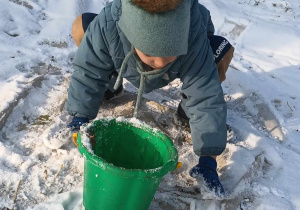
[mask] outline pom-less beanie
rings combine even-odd
[[[184,0],[173,10],[161,13],[151,13],[135,5],[129,0],[122,0],[122,14],[119,22],[119,26],[132,45],[142,52],[148,55],[158,57],[177,56],[187,54],[188,48],[188,41],[190,22],[190,14],[191,0]]]

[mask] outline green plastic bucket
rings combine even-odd
[[[84,157],[84,177],[83,204],[86,210],[143,210],[148,209],[160,182],[163,176],[169,172],[176,169],[178,159],[178,155],[177,151],[169,137],[158,131],[143,125],[137,125],[128,121],[122,121],[102,119],[93,122],[93,124],[90,128],[93,132],[95,136],[95,143],[92,149],[82,143],[86,141],[85,133],[79,134],[77,140],[79,151]]]

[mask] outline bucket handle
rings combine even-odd
[[[86,135],[91,139],[92,146],[94,147],[95,143],[96,139],[95,141],[95,136],[92,130],[89,130],[89,134]],[[73,136],[73,142],[76,146],[77,148],[78,146],[77,140],[78,138],[78,133],[73,133],[72,138]]]
[[[180,169],[183,165],[183,163],[181,162],[177,162],[176,169]]]
[[[78,133],[73,133],[72,137],[73,135],[73,141],[77,148],[78,146],[77,140],[78,138]]]

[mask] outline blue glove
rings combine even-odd
[[[77,129],[77,132],[80,128],[80,126],[84,124],[89,122],[89,119],[84,117],[73,117],[72,122],[67,125],[68,128],[71,128],[72,131],[76,131]]]
[[[215,192],[216,196],[224,196],[225,194],[223,187],[219,180],[219,178],[217,172],[217,163],[215,159],[209,156],[201,156],[199,160],[199,164],[193,167],[190,171],[190,176],[194,178],[199,178],[202,176],[206,185],[211,191]]]

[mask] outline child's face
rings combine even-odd
[[[140,51],[136,48],[135,49],[137,54],[143,62],[154,69],[161,69],[168,65],[170,63],[174,61],[177,57],[178,56],[164,57],[152,57],[148,55],[147,55]]]

